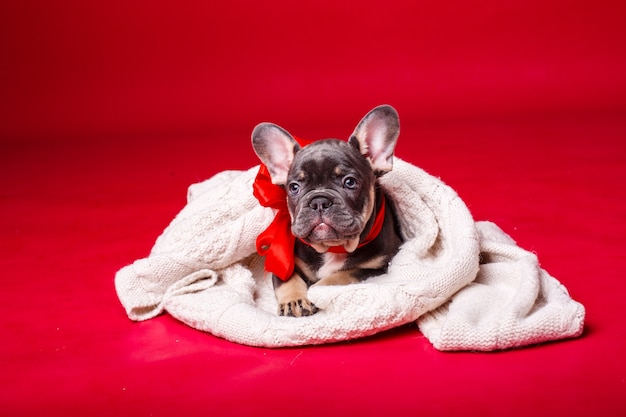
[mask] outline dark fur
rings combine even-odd
[[[315,142],[302,149],[283,128],[265,123],[256,127],[253,133],[253,146],[260,158],[268,167],[273,182],[286,188],[289,211],[292,219],[292,232],[296,237],[295,252],[296,264],[293,276],[287,282],[274,277],[274,284],[281,315],[302,316],[314,314],[318,309],[306,298],[306,289],[311,285],[338,285],[356,282],[385,273],[389,263],[401,244],[391,198],[387,197],[383,228],[374,240],[355,250],[356,245],[367,236],[381,207],[383,192],[378,185],[377,178],[391,169],[391,159],[399,131],[397,114],[390,106],[380,106],[367,114],[358,126],[348,142],[332,139]],[[332,254],[327,251],[329,246],[343,246],[349,251],[345,254]]]

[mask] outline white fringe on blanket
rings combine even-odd
[[[393,171],[382,177],[382,184],[394,201],[405,242],[391,263],[387,274],[369,279],[362,283],[343,286],[311,287],[309,297],[321,310],[311,317],[279,317],[270,277],[263,270],[263,259],[255,253],[255,238],[273,220],[273,210],[260,206],[251,193],[258,166],[246,171],[225,171],[189,188],[187,204],[158,238],[149,256],[119,270],[115,278],[117,294],[131,320],[146,320],[166,312],[192,327],[241,344],[266,347],[298,346],[342,341],[370,335],[416,320],[421,331],[439,350],[495,350],[578,336],[582,333],[585,311],[583,306],[570,298],[566,289],[538,265],[537,256],[518,247],[515,242],[493,223],[475,222],[464,203],[452,189],[415,166],[396,158]]]

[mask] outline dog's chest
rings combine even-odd
[[[348,254],[342,253],[337,253],[325,252],[322,257],[323,262],[321,267],[318,269],[317,274],[318,279],[322,279],[326,278],[339,270],[344,266]]]

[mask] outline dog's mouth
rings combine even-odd
[[[333,191],[326,190],[312,192],[309,197],[301,200],[292,213],[292,234],[312,247],[319,253],[325,253],[332,247],[343,247],[347,252],[351,253],[357,248],[364,225],[362,213],[352,210],[342,198]]]
[[[316,250],[319,253],[325,253],[332,247],[342,246],[347,252],[351,253],[357,248],[359,241],[359,235],[342,236],[337,230],[327,223],[323,221],[321,221],[311,229],[310,233],[303,240]]]

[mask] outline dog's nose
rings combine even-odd
[[[319,196],[314,198],[309,202],[309,207],[314,210],[317,211],[324,211],[328,209],[328,208],[332,206],[332,201],[328,198],[323,196]]]

